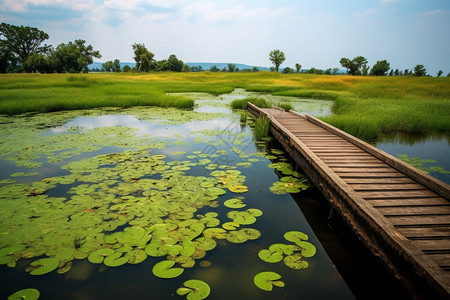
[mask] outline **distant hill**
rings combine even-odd
[[[185,63],[191,67],[196,67],[201,66],[204,71],[205,71],[209,70],[212,66],[216,66],[218,69],[222,70],[223,68],[227,68],[228,64],[229,63],[216,63],[196,62],[187,62]],[[257,66],[252,66],[244,64],[235,64],[236,68],[239,68],[241,71],[245,69],[251,69],[254,67],[258,68],[260,70],[270,70],[270,68]],[[91,70],[98,69],[102,69],[102,62],[94,62],[93,64],[89,65],[89,69]],[[122,62],[120,63],[122,68],[126,65],[130,66],[132,69],[136,64],[137,63],[127,62]]]

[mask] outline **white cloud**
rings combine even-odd
[[[21,12],[27,11],[30,6],[62,6],[67,7],[74,10],[87,10],[92,8],[96,5],[93,0],[79,0],[75,1],[67,0],[3,0],[0,4],[0,10],[4,11]]]
[[[450,15],[450,11],[439,9],[436,10],[428,11],[420,13],[419,14],[419,15],[428,16],[443,16]]]

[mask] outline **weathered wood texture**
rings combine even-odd
[[[261,109],[249,103],[248,110],[256,116],[265,115],[271,120],[271,132],[285,149],[353,229],[357,235],[375,255],[381,259],[396,277],[400,279],[415,298],[434,299],[450,299],[450,190],[448,185],[370,145],[346,133],[315,118],[277,109]]]

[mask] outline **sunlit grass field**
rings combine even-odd
[[[243,88],[249,91],[302,98],[326,99],[335,101],[334,115],[322,119],[352,134],[367,140],[374,139],[383,133],[401,132],[418,134],[427,133],[441,133],[448,134],[450,130],[450,78],[416,77],[383,77],[342,75],[338,76],[301,74],[280,74],[267,72],[247,73],[220,73],[202,72],[200,73],[161,73],[139,74],[132,73],[72,74],[14,74],[0,75],[0,113],[14,115],[29,112],[44,112],[102,107],[158,106],[167,107],[191,108],[194,104],[192,99],[167,93],[186,92],[204,92],[216,95],[230,92],[237,88]]]

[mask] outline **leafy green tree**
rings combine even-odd
[[[276,50],[272,50],[269,54],[269,57],[270,61],[274,64],[276,72],[280,71],[279,70],[279,66],[286,60],[284,52],[283,52],[278,49],[274,49]]]
[[[45,54],[50,50],[51,46],[42,44],[45,40],[49,39],[49,35],[43,31],[38,29],[38,28],[26,26],[17,26],[4,23],[0,23],[0,42],[1,48],[6,49],[9,53],[9,60],[22,63],[32,54]]]
[[[0,73],[6,73],[9,65],[10,65],[11,57],[10,53],[6,48],[6,46],[1,43],[0,44]]]
[[[220,71],[218,67],[215,65],[214,65],[210,67],[210,71],[213,72],[219,72]]]
[[[296,72],[299,73],[301,69],[302,65],[298,63],[296,63],[295,68],[296,68]]]
[[[339,70],[339,68],[338,67],[334,67],[332,70],[332,74],[335,75],[336,75]]]
[[[131,72],[132,70],[132,68],[128,65],[124,65],[124,67],[122,69],[123,72]]]
[[[440,77],[443,73],[442,69],[441,71],[440,69],[437,74],[437,77]]]
[[[420,77],[425,76],[426,76],[426,70],[424,66],[424,65],[419,64],[414,67],[414,76]]]
[[[88,66],[93,63],[93,58],[101,58],[101,55],[99,51],[93,49],[93,45],[87,45],[85,40],[78,39],[73,42],[71,40],[68,44],[63,43],[59,44],[56,48],[51,54],[51,58],[53,61],[56,72],[60,73],[64,72],[73,73],[88,72]]]
[[[183,64],[182,72],[191,72],[191,69],[189,65],[185,64]]]
[[[155,70],[156,66],[156,64],[154,58],[154,54],[148,50],[145,46],[145,44],[136,43],[132,45],[132,46],[134,53],[134,59],[136,62],[136,68],[138,72],[148,72],[152,70]]]
[[[381,76],[385,76],[389,70],[390,68],[390,63],[385,60],[380,60],[382,61],[377,61],[376,63],[372,68],[370,72],[370,75]]]
[[[166,64],[166,69],[167,71],[178,72],[182,72],[183,66],[184,64],[182,60],[177,59],[177,57],[173,54],[169,56],[169,57]]]
[[[287,74],[294,73],[294,69],[293,69],[289,67],[285,67],[282,72],[282,73]]]
[[[231,63],[228,63],[227,67],[227,71],[232,73],[236,71],[236,65]]]
[[[112,72],[113,68],[114,68],[114,64],[113,61],[106,61],[106,62],[102,64],[102,69],[107,72]]]
[[[48,57],[41,54],[39,54],[35,53],[31,55],[23,62],[22,67],[25,71],[30,73],[33,72],[45,73],[49,73],[53,72],[53,68],[52,63]]]
[[[357,74],[357,70],[361,74],[366,67],[367,63],[368,62],[366,58],[362,56],[357,56],[351,60],[347,58],[341,58],[340,63],[343,67],[347,69],[347,73],[353,75]]]

